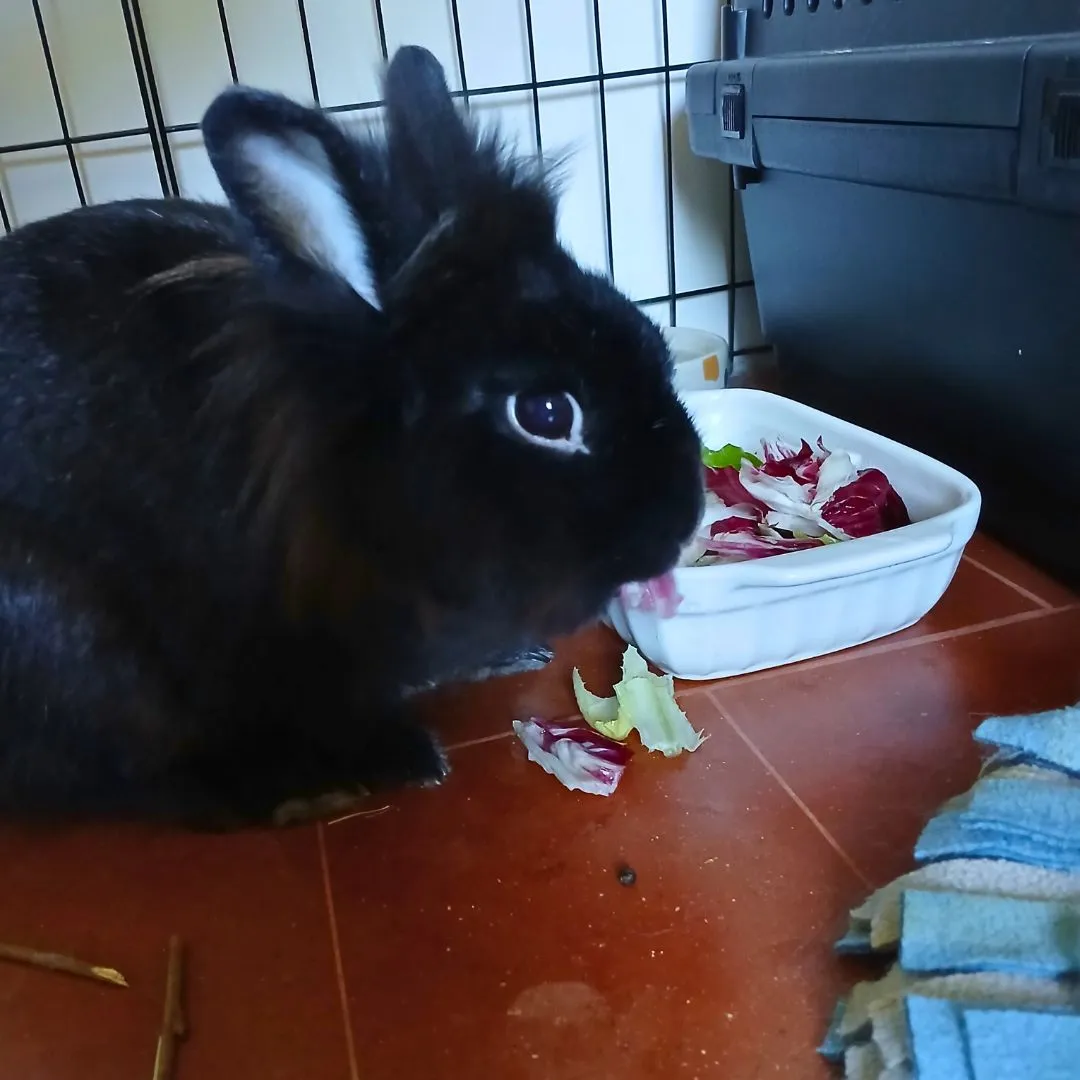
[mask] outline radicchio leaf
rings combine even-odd
[[[749,506],[763,515],[768,506],[752,495],[744,486],[740,478],[740,469],[731,466],[719,469],[705,468],[705,484],[708,491],[715,495],[728,507]]]
[[[710,529],[710,538],[706,543],[707,550],[714,554],[734,560],[755,559],[822,546],[822,540],[817,538],[785,538],[769,529],[770,535],[762,535],[761,527],[750,521],[731,518],[714,523]]]
[[[779,441],[762,443],[760,458],[732,443],[715,450],[702,449],[707,508],[697,536],[684,548],[678,566],[687,566],[754,559],[812,548],[894,529],[910,523],[908,509],[885,475],[878,469],[861,469],[859,456],[852,452],[828,450],[820,436],[813,445],[803,438],[796,448]],[[676,613],[681,601],[670,577],[622,588],[621,598],[628,607],[657,612],[664,618]]]
[[[821,466],[813,495],[813,503],[819,510],[832,496],[840,488],[856,480],[859,474],[858,462],[852,454],[844,451],[830,453]]]
[[[669,573],[642,583],[629,583],[622,586],[620,592],[621,598],[628,608],[634,608],[644,611],[656,611],[661,618],[670,618],[676,613],[683,599],[676,586],[674,574]]]
[[[608,797],[615,791],[632,756],[629,748],[602,735],[587,727],[550,722],[537,716],[524,721],[514,720],[513,730],[527,751],[527,756],[569,789]]]
[[[815,450],[806,440],[802,440],[799,449],[786,448],[780,444],[764,444],[763,451],[765,460],[761,467],[761,471],[768,475],[776,477],[791,477],[806,485],[812,485],[816,483],[821,464],[829,454],[819,440],[819,449]]]
[[[822,508],[821,515],[824,520],[850,537],[854,538],[871,535],[908,525],[911,521],[906,505],[883,472],[875,468],[860,471],[856,479],[837,489]]]

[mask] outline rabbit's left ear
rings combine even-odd
[[[317,109],[304,107],[280,95],[234,86],[218,96],[207,110],[201,125],[210,160],[232,206],[244,218],[271,255],[284,263],[298,263],[336,275],[374,309],[380,306],[364,219],[377,221],[378,161],[359,147]]]

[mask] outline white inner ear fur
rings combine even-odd
[[[304,133],[293,133],[286,139],[260,134],[247,136],[242,145],[242,156],[254,175],[263,207],[272,217],[285,240],[294,252],[339,275],[364,300],[377,309],[381,306],[369,262],[367,244],[359,224],[341,190],[328,157],[317,139]]]

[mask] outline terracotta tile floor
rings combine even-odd
[[[570,713],[569,670],[576,662],[599,688],[616,674],[620,644],[604,631],[565,641],[550,671],[433,700],[432,720],[454,746],[452,779],[440,790],[402,793],[383,812],[310,829],[212,838],[129,829],[0,832],[0,940],[69,952],[125,971],[131,990],[0,964],[0,1079],[116,1080],[151,1076],[169,933],[181,933],[190,949],[189,1039],[182,1049],[176,1080],[407,1080],[432,1077],[517,1080],[824,1078],[814,1050],[836,996],[860,973],[830,952],[847,910],[874,885],[907,868],[917,831],[939,802],[969,784],[978,765],[969,730],[985,714],[1054,707],[1080,698],[1080,602],[985,538],[978,538],[945,599],[918,628],[847,653],[708,686],[683,686],[683,706],[712,736],[697,754],[670,762],[638,756],[615,797],[605,800],[569,793],[525,759],[507,729],[514,715]],[[615,871],[623,862],[637,870],[633,887],[620,886]]]

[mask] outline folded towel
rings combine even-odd
[[[1075,1080],[1080,1072],[1080,1015],[984,1008],[912,995],[907,1000],[907,1021],[911,1035],[915,1069],[920,1080]]]
[[[855,1044],[848,1048],[844,1056],[845,1077],[849,1080],[879,1080],[885,1070],[885,1066],[877,1047],[871,1042]]]
[[[997,1010],[963,1007],[963,1018],[968,1039],[975,1080],[1074,1080],[1080,1073],[1080,1016],[1073,1014]]]
[[[983,859],[950,859],[928,864],[897,879],[875,892],[861,905],[851,911],[848,932],[838,945],[839,951],[890,951],[899,945],[901,925],[901,896],[905,889],[941,891],[949,890],[1026,899],[1061,900],[1080,900],[1080,873],[1072,874],[1025,865],[1005,860]],[[865,948],[853,950],[841,947],[841,942],[865,942]]]
[[[960,856],[994,858],[1012,858],[1025,863],[1071,872],[1080,871],[1080,852],[1069,848],[1062,849],[1042,839],[971,821],[955,814],[944,814],[933,820],[920,837],[915,856],[920,862]]]
[[[915,1075],[911,1068],[907,1065],[898,1065],[887,1069],[880,1075],[879,1080],[916,1080]]]
[[[880,980],[859,982],[853,988],[845,1002],[836,1026],[836,1035],[846,1046],[869,1039],[872,1033],[872,1018],[871,1011],[874,1005],[890,1001],[898,1001],[919,981],[917,976],[907,973],[897,962]]]
[[[960,972],[995,971],[1053,978],[1080,973],[1080,903],[1060,900],[1035,900],[957,892],[936,892],[908,888],[902,895],[902,930],[900,946],[900,963],[907,972]]]
[[[918,1080],[976,1080],[963,1028],[962,1012],[955,1001],[927,998],[912,995],[906,1001],[906,1020],[911,1039],[912,1056],[919,1064]]]
[[[1080,1012],[1080,985],[1067,980],[1062,981],[995,972],[981,972],[929,977],[907,972],[896,962],[881,980],[856,984],[848,998],[838,1008],[833,1027],[823,1046],[831,1051],[827,1056],[836,1061],[846,1049],[859,1043],[874,1042],[887,1069],[910,1064],[914,1061],[905,1012],[905,999],[911,995],[972,1003],[982,1006],[1032,1010],[1045,1009]]]
[[[870,1002],[868,1008],[870,1021],[869,1038],[877,1047],[886,1067],[912,1066],[916,1063],[905,1007],[906,1001],[913,995],[987,1007],[997,1007],[1015,1009],[1075,1011],[1080,1004],[1075,988],[1063,983],[995,973],[977,973],[920,979],[912,977],[903,995],[892,995]]]
[[[1044,715],[991,718],[978,728],[977,739],[995,750],[972,789],[947,803],[922,831],[914,854],[922,866],[880,889],[850,913],[848,931],[837,945],[838,951],[897,952],[898,962],[879,981],[859,983],[838,1007],[820,1053],[844,1065],[851,1080],[1080,1080],[1080,709],[1079,705]]]
[[[1001,777],[992,774],[977,782],[968,793],[948,802],[944,809],[928,823],[917,843],[915,855],[920,863],[960,856],[1007,859],[1071,872],[1080,870],[1080,782],[1056,783]]]
[[[834,950],[841,955],[866,955],[877,951],[873,944],[870,925],[858,925],[851,919],[847,930],[843,936],[834,943]]]
[[[982,776],[991,775],[996,779],[1011,779],[1034,780],[1067,785],[1074,784],[1078,778],[1060,770],[1046,766],[1019,761],[1012,755],[998,754],[985,761]]]
[[[1069,707],[1037,714],[987,718],[981,723],[973,735],[977,741],[1015,752],[1032,761],[1043,763],[1080,776],[1080,703]]]
[[[843,1062],[846,1047],[848,1043],[841,1034],[841,1027],[846,1009],[846,1001],[842,999],[837,1002],[832,1016],[829,1027],[823,1040],[818,1049],[818,1053],[827,1060],[835,1064]]]
[[[836,1035],[846,1046],[869,1037],[874,1014],[891,1004],[900,1002],[910,992],[924,996],[973,1001],[985,1005],[1031,1008],[1080,1009],[1080,987],[1067,982],[996,972],[983,972],[936,976],[924,976],[906,971],[896,962],[880,980],[857,983],[844,1003],[836,1024]]]

